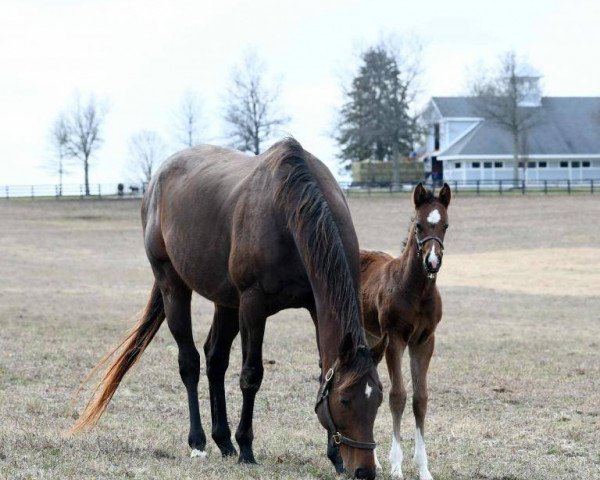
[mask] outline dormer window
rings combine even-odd
[[[441,124],[437,123],[433,125],[434,131],[434,150],[439,150],[440,148],[440,125]]]

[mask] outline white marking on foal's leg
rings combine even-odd
[[[403,479],[402,469],[403,453],[400,441],[396,439],[395,433],[392,437],[392,444],[389,456],[390,461],[391,465],[391,473],[393,478],[399,479]]]
[[[367,381],[366,385],[365,394],[367,399],[369,399],[371,395],[372,389],[372,388]]]
[[[430,253],[428,257],[428,261],[435,270],[437,268],[439,263],[439,259],[435,251],[435,244],[434,244]]]
[[[202,451],[197,449],[193,449],[191,452],[190,457],[193,458],[197,458],[204,459],[207,457],[207,453],[206,451]]]
[[[419,428],[417,428],[415,434],[415,450],[413,459],[418,467],[420,480],[433,480],[431,475],[428,469],[428,462],[424,439]]]
[[[378,470],[382,470],[382,467],[378,459],[377,454],[376,447],[374,450],[374,458],[377,471]]]
[[[429,214],[427,218],[427,222],[430,224],[434,225],[438,223],[440,221],[441,217],[440,213],[439,213],[438,209],[433,209]]]

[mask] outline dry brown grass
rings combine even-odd
[[[131,325],[130,317],[145,305],[153,278],[143,252],[137,202],[13,201],[0,203],[0,478],[336,478],[324,454],[324,433],[312,411],[318,370],[312,323],[304,311],[286,311],[268,321],[265,346],[265,380],[257,398],[255,421],[255,452],[261,466],[247,467],[219,458],[216,447],[209,441],[210,458],[204,463],[188,458],[186,393],[178,375],[176,345],[164,327],[122,386],[96,431],[70,438],[63,433],[74,421],[68,407],[71,394],[94,363]],[[430,408],[427,437],[431,471],[436,479],[543,479],[600,478],[600,267],[599,203],[597,197],[456,198],[451,206],[445,263],[438,281],[446,304],[430,376]],[[407,197],[351,199],[352,212],[362,247],[398,253],[412,211]],[[233,428],[238,418],[240,350],[236,341],[226,384]],[[375,424],[385,478],[389,470],[390,414],[385,404]],[[210,302],[194,298],[195,335],[199,346],[203,343],[212,315]],[[414,423],[408,407],[403,428],[406,478],[417,478],[410,461]],[[207,382],[203,375],[200,387],[201,406],[205,428],[209,428]],[[384,385],[388,389],[387,373],[381,369]]]

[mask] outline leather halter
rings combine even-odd
[[[420,257],[422,254],[423,247],[425,243],[432,240],[438,243],[443,254],[444,248],[443,241],[439,237],[435,236],[428,236],[422,239],[420,239],[418,235],[418,231],[415,224],[414,232],[415,234],[415,238],[417,246],[417,255]]]
[[[372,450],[376,448],[376,442],[362,442],[354,440],[341,434],[337,428],[332,418],[329,406],[329,396],[330,388],[338,363],[337,359],[331,368],[326,372],[325,379],[320,388],[315,406],[315,411],[316,413],[320,405],[323,405],[323,411],[327,425],[327,429],[332,436],[333,440],[336,445],[344,444],[350,447],[364,449]]]

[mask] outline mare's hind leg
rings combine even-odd
[[[416,345],[410,345],[409,348],[411,359],[411,372],[413,384],[413,409],[416,423],[414,460],[419,470],[420,480],[433,480],[428,468],[428,462],[424,439],[424,424],[427,408],[428,397],[427,388],[427,374],[429,365],[434,349],[435,338],[433,334],[424,343]]]
[[[239,324],[241,337],[243,360],[243,365],[240,377],[240,386],[243,396],[241,416],[235,437],[240,449],[239,463],[256,463],[253,453],[252,444],[254,438],[252,425],[255,396],[260,387],[263,376],[262,347],[266,318],[263,294],[258,288],[250,288],[242,293],[240,297],[239,316]]]
[[[389,404],[392,415],[393,423],[393,429],[392,444],[389,456],[391,465],[391,473],[394,478],[403,479],[402,469],[403,453],[401,445],[401,419],[405,407],[407,396],[402,373],[402,357],[406,346],[406,342],[399,334],[394,332],[389,336],[389,343],[385,353],[387,365],[391,383],[391,388],[389,396]]]
[[[327,456],[334,466],[337,473],[344,473],[343,461],[338,447],[333,441],[331,433],[327,432]],[[309,311],[315,327],[317,345],[319,354],[319,370],[320,374],[319,378],[320,384],[323,380],[322,375],[322,360],[319,342],[318,325],[318,320],[315,309],[311,308]]]
[[[153,265],[156,277],[162,293],[166,316],[169,328],[178,346],[179,352],[178,359],[180,376],[186,388],[187,392],[190,420],[190,429],[187,442],[192,449],[192,456],[205,457],[206,436],[202,428],[199,409],[197,385],[199,380],[200,366],[200,357],[194,343],[192,331],[190,306],[191,302],[191,291],[181,280],[169,262],[164,262],[159,265]]]
[[[216,305],[212,326],[204,346],[207,365],[211,406],[212,428],[212,437],[219,448],[223,456],[229,456],[236,455],[236,450],[231,441],[231,431],[228,423],[224,383],[225,374],[229,364],[231,345],[239,330],[238,310]]]

